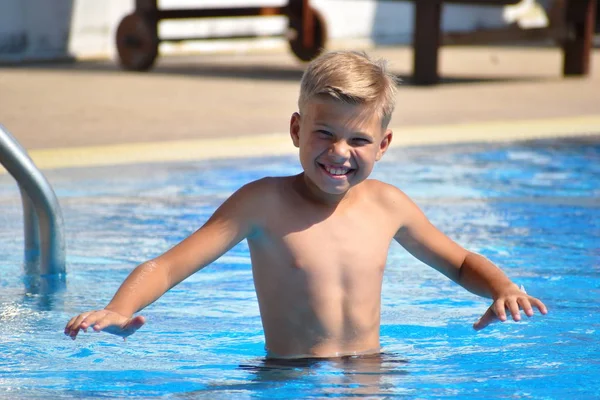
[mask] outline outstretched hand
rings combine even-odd
[[[99,310],[83,313],[71,319],[67,324],[64,331],[65,334],[75,340],[80,330],[87,331],[91,326],[94,331],[98,332],[102,331],[123,337],[125,338],[136,332],[139,328],[145,324],[145,319],[143,316],[127,317],[110,310]]]
[[[482,316],[472,327],[476,330],[480,330],[486,327],[490,324],[497,321],[505,322],[507,319],[507,310],[511,315],[513,320],[517,322],[521,320],[520,310],[522,309],[529,318],[534,315],[533,307],[535,306],[543,315],[547,314],[547,308],[540,300],[529,295],[522,289],[515,288],[508,291],[504,294],[497,298],[494,302]]]

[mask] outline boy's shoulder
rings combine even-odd
[[[284,186],[289,178],[267,177],[248,182],[233,193],[225,202],[229,206],[228,210],[231,210],[235,215],[240,216],[249,220],[255,225],[260,225],[275,211],[280,209],[281,205],[281,195]]]
[[[376,179],[368,179],[363,182],[363,189],[379,200],[384,201],[392,201],[407,197],[400,189],[393,185]]]
[[[247,183],[240,188],[233,196],[238,198],[246,202],[252,202],[263,205],[267,205],[270,201],[278,199],[285,187],[289,185],[293,177],[265,177]]]
[[[290,184],[288,183],[295,177],[291,176],[284,176],[280,177],[265,177],[246,183],[239,191],[245,191],[250,193],[255,192],[259,192],[263,194],[266,194],[273,191],[278,191],[282,186]]]
[[[395,186],[375,179],[368,179],[363,182],[363,190],[372,200],[376,201],[379,205],[388,209],[391,211],[396,210],[400,207],[404,207],[408,203],[412,203],[412,200],[401,190]]]

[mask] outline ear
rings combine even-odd
[[[294,112],[292,116],[290,122],[290,135],[292,139],[294,146],[298,148],[299,147],[299,143],[300,121],[301,116],[298,112]]]
[[[392,140],[393,134],[393,133],[391,129],[387,129],[384,134],[383,138],[380,143],[379,146],[376,157],[376,161],[379,161],[382,157],[389,147]]]

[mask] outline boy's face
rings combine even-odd
[[[290,124],[290,132],[294,145],[300,149],[300,161],[310,189],[328,200],[340,199],[352,187],[365,180],[372,172],[375,162],[382,158],[392,139],[392,132],[381,127],[381,118],[363,105],[352,105],[332,100],[317,99],[308,103],[302,115],[294,112]]]

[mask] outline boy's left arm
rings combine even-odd
[[[520,308],[530,318],[533,314],[533,306],[537,307],[542,314],[546,314],[547,310],[544,304],[538,299],[528,295],[508,278],[503,271],[483,256],[466,250],[453,241],[432,225],[423,213],[407,196],[400,192],[399,196],[394,203],[402,210],[401,226],[394,238],[400,244],[418,259],[434,268],[466,289],[475,294],[493,299],[493,304],[473,326],[477,330],[482,329],[497,319],[504,322],[507,318],[507,309],[515,321],[520,321]]]

